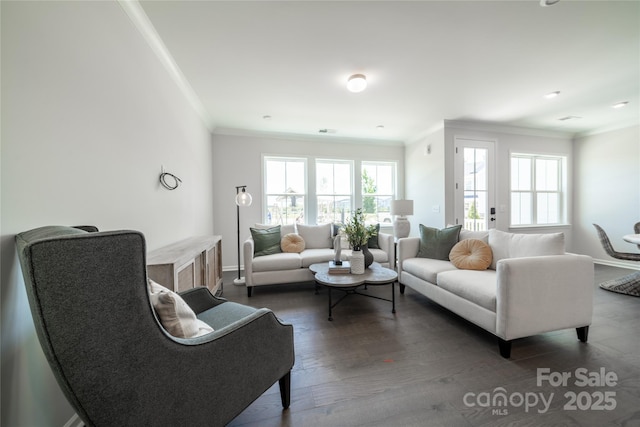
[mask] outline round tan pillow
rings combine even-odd
[[[492,251],[489,245],[483,241],[478,239],[465,239],[458,242],[450,251],[449,258],[452,264],[459,269],[480,270],[485,270],[491,265],[492,259]]]
[[[303,238],[299,235],[295,233],[290,233],[283,236],[281,240],[281,248],[283,252],[290,253],[298,253],[302,252],[305,248],[305,242]]]

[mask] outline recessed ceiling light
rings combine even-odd
[[[269,115],[264,115],[262,118],[267,121],[271,120],[272,117]]]
[[[348,90],[355,93],[363,91],[367,85],[366,76],[362,74],[355,74],[350,76],[348,80],[347,85]]]
[[[384,129],[384,125],[379,125],[377,126],[376,127],[377,130],[382,130]]]
[[[629,102],[627,101],[622,101],[624,102],[619,102],[615,104],[612,105],[612,109],[613,108],[617,109],[625,107]]]
[[[544,98],[551,99],[557,97],[560,93],[560,91],[556,91],[549,93],[543,96],[546,97]]]
[[[540,0],[540,6],[545,7],[551,6],[556,4],[561,0]]]
[[[336,130],[334,129],[329,129],[325,128],[323,129],[319,129],[318,133],[326,133],[324,134],[331,133],[336,133]]]

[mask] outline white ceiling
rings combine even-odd
[[[637,124],[640,120],[640,1],[563,1],[551,7],[541,7],[538,0],[475,1],[140,1],[142,8],[218,131],[233,129],[248,131],[318,135],[320,129],[334,129],[337,133],[325,135],[372,140],[411,142],[446,120],[479,121],[581,134]],[[349,93],[345,86],[349,74],[366,73],[369,85],[363,93]],[[542,96],[555,90],[562,93],[551,101]],[[612,109],[612,103],[630,101],[626,108]],[[566,115],[582,118],[561,121]]]

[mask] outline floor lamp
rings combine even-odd
[[[236,186],[236,196],[235,200],[237,213],[237,257],[238,261],[237,268],[237,279],[234,279],[234,285],[241,285],[245,284],[245,278],[241,277],[240,256],[240,207],[247,207],[251,205],[252,201],[252,197],[250,193],[246,192],[246,184],[241,186]]]

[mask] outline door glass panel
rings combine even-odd
[[[487,164],[488,150],[484,148],[465,147],[463,156],[464,168],[464,222],[463,227],[469,230],[482,231],[488,229],[488,187],[489,189]]]

